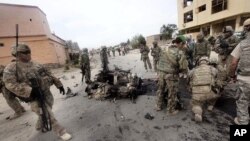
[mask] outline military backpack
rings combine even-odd
[[[205,65],[198,66],[194,71],[193,77],[191,85],[192,85],[192,93],[200,94],[207,93],[211,92],[211,88],[214,84],[214,78],[212,73],[212,69],[211,66],[207,65],[203,64]]]

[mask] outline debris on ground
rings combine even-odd
[[[73,93],[71,89],[68,87],[67,86],[66,98],[65,96],[66,99],[72,97],[77,96],[79,94],[77,93]]]
[[[154,118],[155,117],[150,114],[148,113],[143,117],[149,120],[153,120]]]

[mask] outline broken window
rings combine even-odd
[[[187,22],[193,21],[193,11],[191,9],[191,11],[184,13],[184,23],[188,23]]]
[[[206,5],[203,5],[198,8],[199,12],[205,11],[206,9]]]
[[[212,14],[222,11],[227,9],[227,3],[228,5],[227,0],[212,0]]]
[[[188,6],[192,5],[193,1],[194,0],[184,0],[183,2],[183,6],[184,8]]]

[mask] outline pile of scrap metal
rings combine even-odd
[[[96,75],[94,81],[89,84],[86,88],[85,92],[88,94],[89,98],[94,98],[100,100],[106,99],[109,98],[130,98],[134,104],[136,97],[142,93],[142,79],[135,74],[132,74],[129,69],[128,71],[120,69],[116,66],[114,70],[102,71]]]

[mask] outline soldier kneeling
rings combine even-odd
[[[198,62],[199,66],[198,66],[193,70],[190,72],[189,76],[192,93],[192,98],[191,102],[192,106],[192,110],[195,115],[195,121],[200,122],[202,122],[202,116],[204,104],[207,103],[208,105],[208,110],[211,112],[216,101],[219,96],[214,92],[216,87],[215,84],[215,80],[218,72],[217,71],[214,67],[210,66],[209,67],[209,62],[208,57],[201,57]]]

